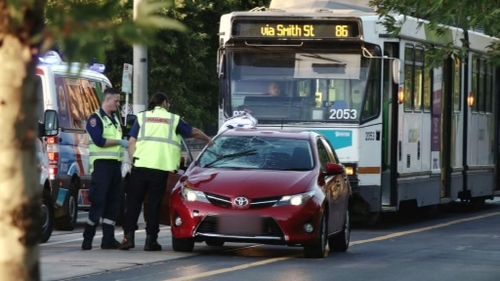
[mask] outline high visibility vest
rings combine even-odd
[[[174,171],[179,168],[181,155],[181,137],[176,133],[176,129],[179,123],[180,117],[177,115],[169,112],[165,109],[161,107],[155,107],[154,109],[140,113],[137,118],[140,128],[137,139],[136,148],[134,155],[134,166],[138,167],[154,169],[165,171]]]
[[[94,144],[90,138],[89,149],[89,157],[90,171],[93,172],[94,161],[98,159],[109,159],[114,160],[121,161],[123,156],[124,151],[121,145],[112,146],[108,147],[100,147]],[[108,116],[101,116],[99,109],[96,114],[102,122],[103,126],[103,138],[107,139],[120,140],[122,137],[122,132],[121,128],[120,123],[116,116],[112,117],[116,120],[114,125],[112,121]]]

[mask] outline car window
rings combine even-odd
[[[340,163],[340,162],[333,147],[328,140],[322,137],[323,138],[320,138],[328,155],[331,160],[329,161],[332,163]]]
[[[333,155],[332,157],[331,151],[330,151],[326,148],[324,143],[323,143],[322,139],[318,139],[317,141],[318,155],[320,160],[320,164],[322,169],[326,169],[326,164],[330,162],[334,162]]]
[[[305,140],[275,137],[245,136],[220,136],[214,140],[214,144],[206,149],[199,158],[199,165],[203,167],[222,168],[245,169],[282,170],[311,170],[314,164],[309,141]]]

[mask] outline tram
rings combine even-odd
[[[258,119],[258,127],[283,130],[312,130],[323,134],[333,145],[340,159],[347,168],[354,194],[351,205],[352,210],[368,218],[376,218],[381,212],[398,211],[405,206],[430,207],[459,200],[480,204],[499,193],[498,167],[499,141],[499,68],[488,60],[488,45],[500,40],[475,31],[469,31],[470,47],[466,57],[448,55],[437,65],[429,65],[426,60],[431,49],[446,46],[461,48],[464,35],[460,28],[446,27],[445,32],[437,34],[425,21],[416,18],[400,16],[396,18],[401,23],[399,36],[389,34],[378,15],[370,9],[345,5],[339,6],[315,7],[304,2],[327,2],[329,1],[272,1],[269,8],[257,8],[250,11],[234,12],[221,15],[217,69],[220,80],[219,111],[219,125],[231,117],[249,112]],[[269,92],[272,87],[279,89],[277,95]]]

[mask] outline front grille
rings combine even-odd
[[[250,208],[254,209],[259,208],[265,208],[274,206],[279,200],[282,197],[274,197],[270,198],[260,198],[252,200],[252,201],[250,204]]]
[[[245,236],[252,236],[283,237],[283,233],[278,225],[274,219],[270,217],[260,219],[260,233],[251,233],[247,234],[243,233],[237,233],[238,235]],[[235,233],[221,233],[219,225],[219,216],[206,216],[199,226],[196,232],[204,234],[218,234],[222,235],[226,234],[230,235]],[[234,225],[236,231],[239,226],[238,225]],[[245,222],[244,217],[240,221]]]
[[[205,195],[209,202],[214,205],[225,208],[231,208],[231,202],[230,198],[218,195],[206,193]]]
[[[210,193],[205,193],[206,197],[210,203],[216,206],[222,207],[225,208],[232,208],[232,203],[230,198],[228,197],[223,196]],[[264,198],[250,199],[251,200],[250,204],[250,208],[254,209],[261,208],[265,208],[274,206],[279,200],[282,197],[272,197],[268,198]]]
[[[216,217],[212,216],[208,216],[204,218],[204,219],[198,227],[197,232],[206,233],[217,233],[218,226],[217,219]]]

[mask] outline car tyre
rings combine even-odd
[[[72,230],[76,227],[78,212],[78,200],[77,202],[78,195],[78,187],[79,185],[77,180],[73,182],[72,187],[70,191],[69,195],[63,205],[64,215],[56,220],[55,223],[56,228],[60,230]]]
[[[213,247],[221,247],[223,246],[225,242],[220,240],[209,240],[205,241],[206,245]]]
[[[192,252],[194,248],[194,240],[192,239],[179,239],[172,236],[172,246],[174,251],[183,252]]]
[[[326,248],[327,240],[327,232],[328,234],[325,215],[321,217],[319,234],[318,236],[312,244],[304,246],[304,256],[307,258],[323,258],[326,256],[327,252]]]
[[[53,230],[54,222],[54,209],[50,193],[47,192],[43,192],[42,196],[41,211],[41,233],[40,242],[43,243],[47,242],[49,239]]]
[[[348,209],[345,214],[345,218],[343,228],[341,231],[333,235],[328,238],[329,249],[335,252],[344,252],[348,249],[350,241],[351,228],[350,217],[350,213]]]

